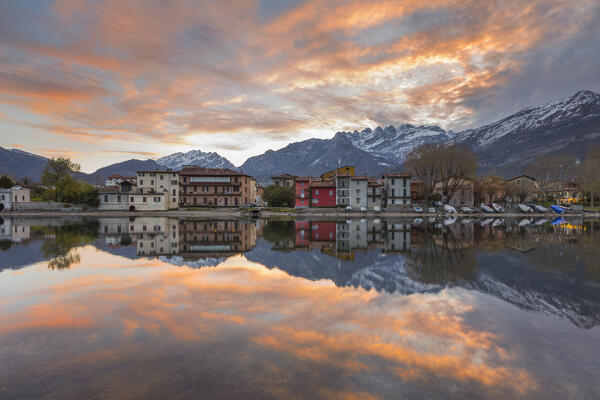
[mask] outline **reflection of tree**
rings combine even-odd
[[[42,252],[45,257],[49,259],[48,266],[51,269],[64,269],[68,268],[73,264],[80,262],[80,257],[78,253],[72,249],[88,244],[97,238],[98,232],[98,222],[94,221],[82,224],[68,224],[55,228],[55,239],[45,242],[42,246]]]
[[[422,232],[422,242],[420,246],[415,246],[411,256],[411,260],[408,264],[407,272],[413,279],[430,284],[443,284],[456,283],[470,280],[474,277],[477,267],[475,252],[472,248],[465,248],[450,229],[439,230],[435,230],[425,227]]]
[[[1,240],[0,243],[0,250],[5,251],[9,250],[12,246],[12,241],[10,240]]]
[[[552,228],[541,230],[537,237],[536,249],[527,255],[538,269],[545,270],[556,271],[572,277],[577,277],[587,279],[600,280],[600,241],[594,232],[593,225],[590,230],[590,223],[586,222],[584,225],[589,228],[584,232],[574,233],[564,233],[559,230],[554,232]]]
[[[263,230],[263,238],[272,243],[274,249],[283,248],[293,248],[295,236],[295,221],[289,221],[269,220]]]

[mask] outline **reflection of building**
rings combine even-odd
[[[9,219],[0,217],[0,241],[6,241],[19,242],[31,239],[30,238],[30,226],[26,225],[21,225],[14,223]]]
[[[406,223],[390,221],[384,221],[384,251],[390,253],[410,250],[411,244],[411,223]]]
[[[185,259],[195,259],[209,257],[220,257],[238,254],[248,251],[256,245],[256,240],[260,232],[259,221],[231,220],[205,220],[207,221],[179,220],[180,247],[180,255]]]
[[[129,234],[135,237],[137,249],[137,254],[143,256],[174,255],[179,253],[179,224],[177,219],[170,218],[150,217],[142,217],[130,222],[129,227]]]

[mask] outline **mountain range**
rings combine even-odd
[[[448,131],[438,126],[418,126],[406,124],[349,132],[338,132],[330,139],[313,139],[292,143],[279,150],[269,150],[263,154],[249,158],[237,169],[230,161],[216,153],[193,150],[186,153],[176,153],[154,160],[141,160],[133,159],[103,167],[91,174],[81,174],[85,179],[93,183],[101,183],[110,174],[134,175],[138,169],[179,169],[183,165],[192,164],[212,168],[229,168],[239,170],[256,177],[263,184],[269,183],[269,176],[285,172],[297,175],[317,175],[341,165],[355,165],[359,174],[375,175],[385,171],[401,170],[406,155],[414,148],[424,143],[461,143],[471,148],[479,158],[479,173],[507,176],[524,172],[527,166],[537,155],[545,153],[563,153],[582,158],[589,147],[600,146],[600,94],[587,90],[583,90],[563,99],[539,106],[526,108],[496,122],[477,128],[458,132]],[[43,157],[15,149],[0,148],[0,173],[11,175],[19,179],[27,178],[38,182],[47,160]]]

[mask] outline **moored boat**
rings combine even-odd
[[[480,207],[485,213],[493,213],[494,211],[493,209],[481,202]]]
[[[518,204],[518,208],[523,212],[528,213],[533,211],[532,208],[524,204]]]
[[[447,204],[443,206],[444,212],[449,213],[457,213],[456,209],[455,208]]]
[[[495,212],[500,213],[504,212],[504,208],[499,205],[496,203],[492,203],[492,207]]]

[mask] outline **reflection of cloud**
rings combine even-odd
[[[19,304],[20,297],[0,315],[0,338],[15,335],[26,337],[49,334],[58,339],[67,333],[95,337],[111,332],[119,333],[106,360],[102,349],[96,354],[74,348],[68,355],[83,363],[92,362],[97,366],[109,365],[130,352],[131,343],[139,339],[172,343],[191,342],[194,346],[209,342],[218,342],[234,331],[242,341],[268,351],[275,360],[283,358],[324,365],[350,375],[356,374],[391,375],[406,381],[418,381],[435,377],[477,384],[493,389],[510,387],[520,394],[536,387],[529,373],[510,364],[514,355],[501,348],[497,335],[469,326],[462,316],[473,309],[470,304],[445,292],[435,295],[391,296],[354,289],[341,289],[328,282],[315,282],[292,277],[278,270],[268,270],[239,256],[228,259],[217,268],[202,269],[172,268],[156,260],[131,261],[98,252],[89,247],[80,249],[84,263],[72,267],[71,275],[62,275],[59,281],[30,289],[36,300],[34,304]],[[344,394],[322,388],[324,397]]]
[[[514,101],[539,102],[570,94],[581,88],[600,89],[597,73],[597,44],[599,3],[589,0],[573,3],[560,0],[523,2],[515,0],[496,2],[438,0],[427,2],[377,0],[368,2],[307,0],[282,7],[265,21],[257,3],[237,0],[211,1],[183,1],[167,4],[161,2],[104,0],[100,2],[61,0],[46,9],[7,4],[0,5],[0,66],[0,104],[19,107],[42,121],[30,122],[60,137],[89,142],[104,140],[107,132],[115,142],[121,139],[151,143],[185,144],[190,135],[217,134],[224,138],[243,130],[256,142],[271,142],[282,137],[290,140],[301,132],[361,127],[366,123],[435,123],[457,129],[514,111]],[[558,90],[526,83],[537,73],[536,81],[569,81]],[[591,65],[578,68],[578,74],[568,74],[562,55],[568,56],[570,65]],[[226,139],[224,151],[242,152]],[[24,29],[34,13],[36,29]]]

